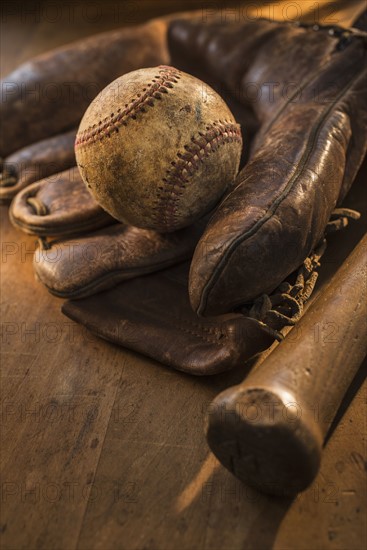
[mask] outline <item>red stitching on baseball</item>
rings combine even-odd
[[[136,115],[140,112],[146,112],[145,107],[147,106],[154,107],[154,99],[160,100],[163,94],[168,93],[174,86],[180,78],[180,72],[172,67],[166,66],[161,66],[158,68],[159,74],[144,88],[145,93],[131,100],[130,104],[126,104],[124,109],[118,109],[117,114],[113,113],[109,116],[101,120],[96,124],[88,128],[78,135],[75,143],[75,147],[80,147],[94,143],[102,140],[106,137],[110,137],[112,131],[118,132],[121,125],[126,125],[129,120],[136,119]]]
[[[159,188],[158,202],[154,208],[154,214],[155,222],[167,231],[174,229],[177,218],[177,211],[178,201],[183,193],[190,178],[199,167],[202,160],[217,150],[219,146],[225,143],[234,142],[242,143],[242,137],[240,127],[238,124],[226,121],[217,121],[206,127],[206,132],[197,134],[199,135],[191,138],[191,143],[184,146],[185,153],[177,153],[178,160],[171,162],[172,168],[167,171],[166,176],[162,179],[163,183]]]

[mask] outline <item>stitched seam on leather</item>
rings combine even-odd
[[[178,321],[183,322],[187,325],[197,329],[201,335],[203,332],[210,340],[216,343],[218,343],[218,334],[221,339],[223,338],[228,339],[228,338],[227,334],[226,334],[219,329],[215,327],[207,327],[203,325],[200,323],[191,322],[187,320],[177,318]]]
[[[136,119],[138,113],[144,113],[146,106],[154,107],[154,99],[158,100],[162,99],[162,94],[168,93],[180,79],[180,71],[168,66],[161,66],[157,69],[161,76],[157,75],[143,90],[143,94],[139,97],[130,101],[130,104],[126,104],[125,108],[118,109],[117,114],[113,113],[110,116],[103,119],[96,124],[84,130],[76,140],[75,147],[82,147],[102,140],[106,137],[110,137],[112,131],[117,131],[122,125],[126,125],[129,120]]]
[[[175,321],[177,321],[177,328],[188,334],[192,335],[202,340],[207,343],[221,345],[221,343],[217,336],[217,331],[213,328],[205,327],[199,324],[175,317]],[[229,340],[226,334],[221,332],[220,335],[221,339]],[[182,324],[184,322],[186,326]]]
[[[197,333],[178,324],[177,328],[181,331],[192,336],[196,337],[201,340],[205,342],[205,343],[212,344],[221,345],[218,341],[208,338],[204,335],[200,333]]]
[[[155,222],[161,226],[163,230],[169,230],[174,228],[177,221],[177,209],[179,200],[191,178],[198,169],[202,160],[218,150],[219,146],[227,143],[234,142],[242,143],[242,139],[240,126],[233,122],[219,120],[214,122],[206,127],[206,133],[199,132],[198,137],[192,136],[191,143],[184,146],[185,152],[177,154],[179,160],[171,162],[172,168],[168,169],[160,187],[157,203],[153,208],[154,210],[153,215]]]
[[[324,122],[335,107],[353,85],[355,81],[359,79],[361,73],[359,69],[353,78],[342,90],[338,95],[334,102],[325,109],[312,130],[309,137],[308,142],[301,160],[298,165],[296,172],[291,177],[283,192],[274,200],[271,206],[263,217],[255,223],[253,227],[232,242],[219,261],[213,274],[205,286],[201,298],[199,306],[197,310],[198,314],[202,312],[207,302],[209,292],[218,279],[225,264],[232,253],[236,250],[237,246],[247,239],[253,236],[274,214],[281,203],[289,194],[301,175],[306,164],[314,149],[315,143]]]

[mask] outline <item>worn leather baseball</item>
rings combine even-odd
[[[189,225],[210,211],[233,183],[238,172],[242,147],[241,131],[231,112],[221,97],[206,84],[190,75],[168,66],[161,66],[134,71],[122,76],[107,86],[92,102],[81,121],[75,145],[76,158],[83,180],[99,204],[116,219],[136,226],[164,232],[170,232]]]

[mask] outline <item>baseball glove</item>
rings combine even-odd
[[[37,77],[41,87],[54,78],[56,64],[63,60],[62,69],[57,72],[60,85],[69,78],[68,67],[73,66],[81,90],[87,81],[82,68],[88,60],[88,50],[120,60],[113,65],[97,60],[93,69],[98,91],[111,80],[130,69],[167,62],[202,79],[222,94],[242,126],[245,144],[242,167],[233,190],[228,193],[210,217],[176,234],[163,235],[114,223],[87,195],[77,175],[70,184],[72,169],[64,173],[56,184],[53,177],[24,188],[11,205],[11,221],[23,229],[43,237],[35,258],[35,271],[49,290],[60,297],[87,297],[62,306],[65,313],[105,337],[180,369],[199,374],[211,373],[226,369],[268,347],[284,326],[295,324],[314,285],[326,229],[345,225],[349,213],[339,208],[358,171],[366,151],[367,98],[365,57],[367,36],[362,30],[257,20],[238,24],[225,22],[214,16],[205,22],[196,14],[185,14],[151,22],[134,30],[115,31],[47,55],[31,63],[31,82]],[[10,98],[5,123],[11,137],[1,148],[10,155],[9,147],[31,147],[31,136],[44,140],[76,127],[88,103],[81,92],[69,112],[67,101],[61,103],[59,113],[35,131],[42,108],[39,102],[28,106]],[[102,294],[96,295],[123,280],[156,271],[190,258],[192,262],[152,275],[130,280]],[[28,107],[24,132],[17,132],[13,121],[23,116]],[[7,80],[27,78],[24,69],[19,69]],[[117,56],[124,46],[131,54]],[[333,213],[338,206],[340,217]],[[58,235],[57,240],[44,238]]]

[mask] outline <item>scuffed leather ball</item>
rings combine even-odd
[[[83,180],[98,203],[116,219],[129,224],[162,232],[171,232],[191,224],[214,208],[228,188],[232,186],[238,172],[242,148],[241,130],[223,99],[205,83],[190,75],[168,66],[160,66],[128,73],[109,84],[91,103],[81,122],[75,144],[76,159]]]

